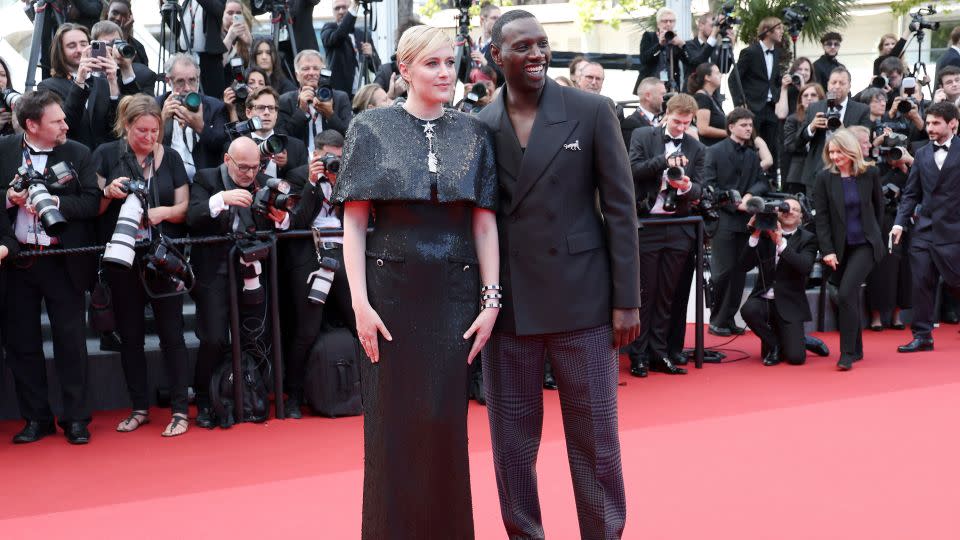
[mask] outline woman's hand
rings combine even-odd
[[[822,258],[824,264],[825,264],[835,271],[836,271],[839,263],[838,258],[835,254],[832,253],[827,255]]]
[[[356,324],[359,339],[364,350],[373,363],[379,362],[379,357],[378,334],[382,334],[388,341],[392,341],[392,337],[377,312],[368,304],[355,308]]]
[[[0,112],[0,130],[4,129],[7,125],[11,123],[12,119],[12,113],[9,111]]]
[[[167,220],[169,216],[170,212],[169,207],[154,207],[148,209],[148,217],[150,224],[155,226]]]
[[[125,199],[128,194],[123,190],[123,183],[129,181],[129,178],[125,177],[118,177],[104,188],[104,197],[111,199]]]
[[[468,340],[474,336],[474,341],[468,356],[467,362],[470,364],[483,348],[491,335],[496,319],[499,313],[499,308],[486,308],[481,311],[470,327],[463,336],[464,340]]]

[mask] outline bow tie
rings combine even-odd
[[[773,55],[774,54],[774,50],[772,49],[770,49],[765,51],[765,54]]]
[[[933,144],[933,150],[936,154],[937,151],[949,151],[949,145],[941,145],[934,143]]]
[[[671,142],[677,146],[681,146],[683,139],[682,137],[678,138],[674,138],[669,136],[670,135],[665,134],[664,137],[664,143],[671,143]]]

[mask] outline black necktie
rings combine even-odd
[[[938,151],[949,151],[949,145],[939,145],[935,143],[933,143],[933,149],[935,153]]]

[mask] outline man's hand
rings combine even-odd
[[[756,215],[752,215],[746,226],[751,230],[751,236],[756,239],[760,239],[759,238],[761,231],[755,228]]]
[[[367,56],[372,56],[373,52],[373,49],[371,43],[369,43],[363,42],[365,43],[361,43],[360,50],[361,48],[361,53]]]
[[[11,123],[12,119],[12,114],[9,110],[4,110],[6,111],[0,112],[0,130],[6,127],[7,124]]]
[[[942,101],[946,100],[947,97],[945,91],[942,89],[944,88],[940,88],[935,91],[934,95],[933,100],[934,103],[938,103]]]
[[[613,345],[619,349],[631,343],[638,337],[640,330],[639,310],[635,308],[624,309],[614,308],[612,312]]]
[[[747,212],[747,201],[753,197],[748,193],[743,195],[740,203],[737,207],[737,210],[743,212]]]
[[[236,95],[232,87],[228,86],[224,91],[222,96],[222,100],[228,108],[233,109],[235,105],[236,99]]]
[[[484,55],[478,51],[472,51],[471,56],[472,60],[482,66],[486,65],[487,61]]]
[[[691,179],[687,176],[683,176],[680,180],[676,181],[668,180],[668,184],[672,187],[681,191],[686,191],[690,186]]]
[[[176,113],[177,119],[183,127],[190,127],[195,133],[200,134],[204,130],[203,111],[203,105],[201,104],[197,111],[193,112],[185,107],[181,107],[180,110]]]
[[[165,100],[161,112],[161,118],[164,122],[179,117],[180,110],[182,106],[174,93],[171,92]]]
[[[287,151],[283,150],[282,152],[273,155],[271,159],[276,165],[278,169],[285,168],[288,162],[288,158]]]
[[[304,86],[300,91],[298,97],[298,105],[302,112],[309,114],[310,112],[310,105],[314,102],[315,92],[315,88],[308,86]]]
[[[773,242],[775,246],[779,244],[783,236],[782,228],[779,222],[777,224],[777,228],[773,230],[768,230],[767,233],[769,237]]]
[[[407,91],[408,87],[406,80],[396,73],[393,73],[388,88],[387,94],[390,99],[393,100]]]
[[[75,81],[82,86],[93,72],[99,69],[99,63],[96,58],[92,58],[88,56],[89,52],[88,48],[83,54],[79,63]]]
[[[253,201],[253,195],[247,190],[240,188],[221,192],[221,195],[225,205],[229,206],[244,207],[250,207]]]
[[[326,119],[330,118],[334,114],[333,105],[333,100],[327,101],[321,101],[317,99],[314,102],[314,106],[322,116]]]
[[[827,129],[827,119],[824,113],[818,112],[813,120],[810,125],[814,130],[823,129]]]
[[[1,261],[6,258],[9,254],[9,250],[6,246],[2,245],[0,245],[0,261]]]
[[[683,39],[677,34],[675,34],[675,36],[671,44],[677,47],[683,47],[685,43]]]
[[[270,207],[268,211],[267,217],[271,220],[278,224],[282,224],[287,217],[287,212],[276,208]]]
[[[672,156],[667,158],[668,167],[686,167],[688,163],[688,159],[683,154],[678,156]]]
[[[28,195],[28,190],[19,191],[15,191],[11,186],[7,191],[7,198],[11,204],[18,206],[25,206],[27,201]]]
[[[824,264],[828,266],[835,271],[836,271],[839,263],[838,258],[836,254],[831,253],[827,255],[822,258]]]
[[[891,230],[889,234],[891,240],[893,245],[899,245],[902,236],[903,228],[898,225],[894,225]]]

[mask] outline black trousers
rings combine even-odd
[[[220,97],[227,86],[225,79],[223,63],[221,54],[198,53],[198,57],[200,69],[200,82],[202,86],[202,90],[205,95],[216,98]]]
[[[641,327],[638,337],[630,346],[633,351],[655,358],[665,357],[668,352],[668,339],[671,329],[672,311],[681,309],[685,311],[685,307],[674,306],[675,294],[683,270],[690,256],[693,241],[680,226],[646,226],[639,229],[641,300],[641,306],[639,312]]]
[[[60,257],[48,256],[28,261],[29,267],[23,268],[14,263],[8,267],[6,304],[4,310],[7,359],[14,376],[17,397],[21,415],[26,420],[51,422],[55,419],[49,403],[46,366],[41,329],[41,303],[45,304],[50,319],[53,337],[54,360],[61,391],[63,407],[59,422],[62,427],[71,422],[89,423],[91,416],[87,401],[87,380],[88,364],[84,320],[85,302],[84,291],[75,288]]]
[[[132,269],[126,270],[113,266],[105,266],[105,276],[111,288],[114,312],[117,323],[117,331],[121,340],[121,359],[128,390],[134,410],[146,410],[149,406],[147,366],[144,348],[144,340],[146,331],[144,313],[147,304],[152,305],[156,328],[170,380],[171,408],[173,413],[188,413],[187,389],[190,383],[189,360],[184,340],[183,295],[157,299],[148,298],[140,278],[140,264],[138,260]]]
[[[732,326],[735,315],[739,309],[743,294],[745,284],[746,274],[740,267],[739,262],[743,251],[747,246],[748,233],[725,230],[718,230],[712,240],[711,262],[712,280],[714,284],[714,304],[711,308],[710,324],[723,327]]]
[[[929,229],[915,233],[911,239],[909,254],[910,263],[913,280],[912,294],[913,306],[913,314],[911,329],[915,338],[931,338],[932,334],[937,287],[940,277],[944,278],[943,289],[945,298],[951,294],[955,297],[960,296],[960,283],[950,283],[946,281],[956,274],[950,269],[958,264],[954,261],[946,260],[929,237]],[[944,246],[938,246],[942,250]]]
[[[332,315],[346,325],[351,331],[355,331],[355,321],[349,287],[343,261],[343,251],[340,246],[333,249],[321,249],[321,256],[335,258],[339,264],[325,304],[315,304],[308,300],[310,285],[307,281],[307,276],[319,268],[316,258],[307,259],[306,263],[290,268],[291,287],[293,296],[292,301],[296,317],[293,323],[294,335],[291,344],[291,350],[285,356],[286,362],[285,385],[287,394],[302,395],[306,364],[312,348],[323,328],[324,322]]]
[[[754,121],[758,135],[765,141],[773,157],[774,162],[770,170],[776,171],[780,161],[779,159],[781,147],[781,134],[780,121],[776,115],[773,103],[767,103],[758,113]]]
[[[866,278],[875,265],[872,247],[868,244],[862,244],[854,246],[847,245],[845,249],[844,258],[840,263],[837,271],[831,279],[834,283],[838,283],[838,293],[837,297],[839,306],[838,323],[840,334],[841,358],[861,358],[863,354],[862,337],[862,317],[863,309],[860,299],[860,289]]]
[[[675,291],[670,316],[670,330],[667,340],[667,354],[683,353],[687,319],[687,308],[691,291],[696,273],[697,258],[695,253],[696,245],[694,244],[688,257],[686,263],[681,271],[680,278]]]
[[[804,364],[806,357],[804,326],[804,321],[786,321],[778,312],[775,301],[757,297],[750,297],[741,308],[740,313],[748,327],[759,337],[765,349],[779,347],[781,358],[791,364]]]

